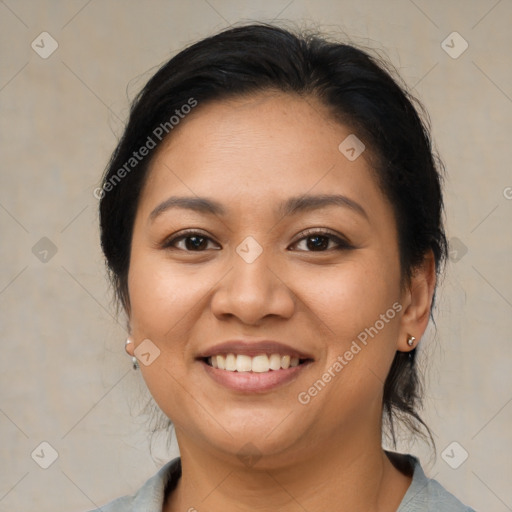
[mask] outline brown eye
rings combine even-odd
[[[306,243],[307,248],[311,250],[323,250],[328,248],[330,239],[329,237],[323,235],[317,236],[319,235],[313,235],[315,236],[310,236],[306,238],[307,242]]]
[[[183,250],[189,252],[202,252],[209,248],[208,243],[213,241],[208,237],[198,232],[191,231],[174,237],[164,242],[163,248]]]
[[[188,237],[184,237],[185,243],[185,247],[189,250],[201,250],[206,248],[208,244],[207,243],[207,239],[206,237],[198,236],[186,236]]]
[[[332,249],[337,250],[349,249],[353,247],[347,242],[341,238],[329,232],[319,230],[311,230],[293,245],[297,246],[302,243],[301,251],[314,252],[324,252]]]

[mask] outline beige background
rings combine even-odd
[[[447,227],[453,250],[437,308],[437,334],[431,328],[421,344],[428,358],[429,378],[425,417],[436,434],[437,460],[430,460],[422,446],[400,447],[422,455],[425,469],[461,499],[479,511],[512,511],[512,468],[511,445],[512,402],[511,341],[512,321],[512,188],[510,138],[512,131],[512,72],[510,63],[512,8],[510,0],[451,1],[399,0],[390,1],[274,0],[256,2],[223,0],[159,1],[6,1],[0,2],[0,35],[2,47],[0,90],[2,157],[0,199],[0,331],[2,348],[0,360],[0,511],[82,511],[136,490],[164,462],[177,454],[175,442],[169,454],[156,439],[151,459],[146,416],[138,414],[147,397],[139,372],[133,372],[124,350],[123,318],[116,322],[99,248],[96,201],[92,194],[127,116],[129,101],[156,67],[188,43],[239,21],[281,19],[316,26],[333,34],[347,33],[355,42],[383,49],[430,111],[435,139],[447,167]],[[441,42],[456,30],[470,46],[455,60],[442,49]],[[455,440],[470,455],[458,469],[451,469],[441,454]],[[30,45],[45,30],[58,42],[58,49],[45,60]],[[35,462],[50,461],[50,447],[38,447],[44,440],[58,452],[58,459],[46,470]],[[54,256],[47,241],[39,242],[44,236],[58,249]],[[458,460],[462,448],[447,453]],[[461,40],[454,40],[454,51],[461,48]]]

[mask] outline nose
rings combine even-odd
[[[234,250],[230,263],[232,265],[231,269],[220,282],[213,296],[211,303],[212,312],[218,319],[225,319],[229,317],[236,317],[243,323],[249,325],[258,325],[265,317],[278,317],[286,319],[293,315],[295,304],[294,295],[285,276],[279,270],[279,266],[273,264],[269,255],[270,251],[265,250],[253,261],[245,259]]]

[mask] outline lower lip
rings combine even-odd
[[[272,370],[263,373],[230,371],[214,368],[201,360],[200,362],[203,366],[207,374],[215,381],[223,386],[236,391],[247,392],[266,392],[293,380],[312,363],[309,361],[294,367],[289,367],[288,369]]]

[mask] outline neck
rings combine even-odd
[[[336,443],[337,449],[333,451],[331,443],[322,450],[316,450],[314,454],[286,464],[262,459],[249,467],[243,465],[238,458],[225,459],[189,443],[177,433],[181,455],[182,475],[175,490],[168,498],[163,512],[205,510],[219,512],[227,510],[239,512],[279,510],[285,512],[301,510],[374,511],[395,512],[411,482],[411,477],[405,475],[396,469],[381,448],[379,435],[378,443],[362,443],[352,440],[344,445]]]

